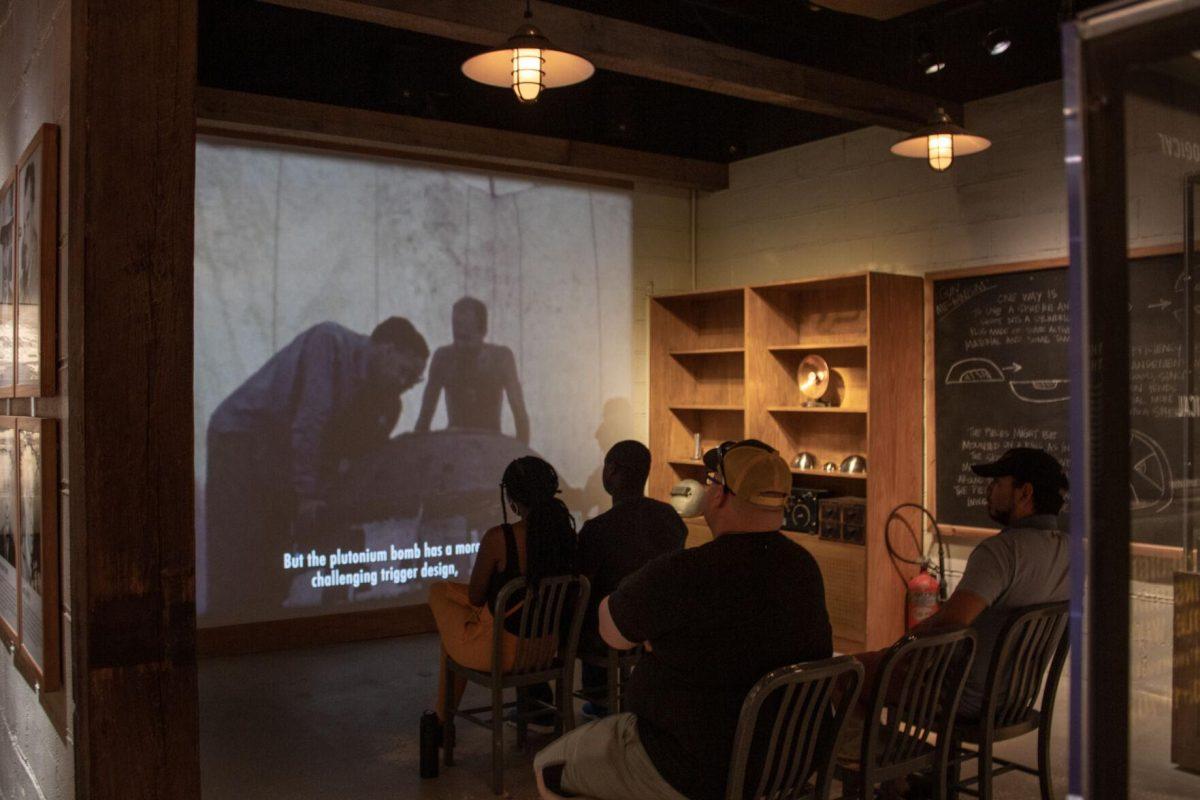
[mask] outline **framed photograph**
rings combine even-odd
[[[18,565],[20,560],[17,516],[17,455],[16,418],[7,416],[0,416],[0,637],[8,647],[15,648],[18,641],[20,582]]]
[[[58,127],[44,123],[18,162],[16,176],[16,273],[15,289],[16,311],[16,378],[15,395],[19,397],[54,395],[56,387],[56,356]]]
[[[20,615],[18,668],[43,693],[61,688],[61,652],[60,629],[58,496],[57,480],[58,444],[57,419],[18,417],[16,421],[17,499],[19,600]]]
[[[16,211],[16,180],[11,174],[0,188],[0,398],[13,397],[15,389],[16,359],[15,340],[15,285],[16,251],[15,243],[17,218]]]

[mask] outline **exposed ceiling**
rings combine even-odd
[[[522,107],[507,91],[474,84],[460,75],[460,62],[482,50],[479,46],[376,24],[245,0],[200,0],[199,83],[207,86],[559,137],[713,161],[731,161],[851,130],[860,123],[603,70],[580,86],[546,92],[536,105]],[[965,102],[1060,77],[1059,29],[1061,7],[1051,0],[950,1],[884,21],[833,11],[799,0],[681,0],[675,3],[640,0],[551,0],[556,5],[626,21],[923,94]],[[988,56],[981,43],[985,33],[1006,25],[1013,35],[1012,49],[1000,56]],[[934,48],[948,67],[937,75],[925,75],[914,64],[919,52]],[[863,1],[854,4],[896,7],[922,3],[918,0],[870,4]],[[520,21],[520,4],[512,2],[514,29]],[[1077,3],[1076,10],[1097,3]]]

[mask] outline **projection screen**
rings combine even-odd
[[[195,256],[195,452],[198,616],[201,628],[423,603],[434,579],[467,580],[482,532],[501,521],[498,484],[506,463],[523,454],[541,455],[559,471],[565,503],[582,519],[608,507],[599,477],[604,451],[635,431],[631,409],[631,202],[628,192],[486,172],[202,138],[197,145]],[[413,375],[411,355],[422,338],[430,354]]]

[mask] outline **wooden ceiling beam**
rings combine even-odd
[[[298,146],[330,148],[381,156],[419,158],[472,166],[492,166],[553,177],[629,182],[638,180],[711,191],[728,188],[728,165],[596,144],[387,113],[202,87],[196,88],[197,124],[199,133],[270,141]]]
[[[533,2],[534,20],[558,47],[586,56],[600,69],[852,121],[910,131],[927,124],[939,105],[961,120],[961,106],[923,95],[690,37],[544,2]],[[353,19],[484,46],[499,46],[516,28],[521,20],[523,4],[514,0],[480,2],[469,0],[264,0],[277,5]]]

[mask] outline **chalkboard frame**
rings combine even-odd
[[[1069,258],[1060,257],[927,272],[924,276],[925,302],[925,347],[924,390],[925,434],[925,506],[936,515],[937,505],[937,443],[935,375],[935,359],[936,347],[933,297],[936,283],[947,280],[1017,272],[1026,272],[1069,267]],[[938,522],[942,533],[959,539],[982,540],[999,532],[999,528],[987,528]],[[1170,244],[1131,249],[1128,254],[1129,260],[1181,254],[1185,248],[1182,243]],[[1183,547],[1131,542],[1134,554],[1171,558],[1181,557]]]

